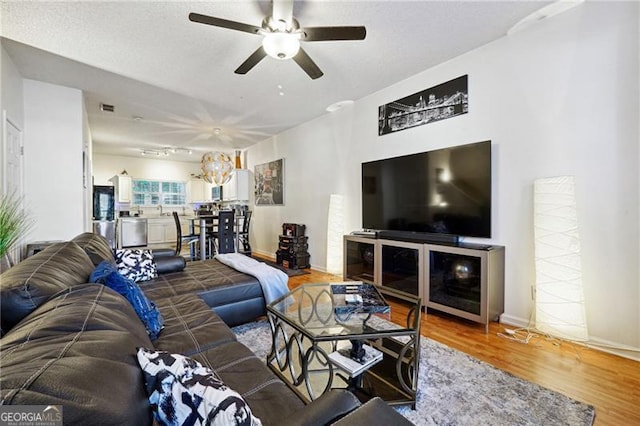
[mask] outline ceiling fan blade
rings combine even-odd
[[[235,71],[236,74],[245,74],[249,71],[256,65],[266,56],[266,53],[261,45],[257,50],[246,59]]]
[[[290,28],[293,18],[293,0],[273,0],[272,16],[273,20],[286,22],[288,28]]]
[[[315,63],[301,47],[298,52],[292,59],[308,74],[311,79],[316,79],[324,75],[323,73]]]
[[[306,27],[301,29],[303,35],[301,40],[306,41],[329,41],[352,40],[364,40],[366,36],[366,28],[363,26],[339,26],[335,27]]]
[[[263,28],[252,25],[223,19],[200,14],[196,13],[189,13],[189,21],[225,28],[255,34],[260,34]]]

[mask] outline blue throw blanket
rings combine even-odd
[[[228,253],[226,254],[219,254],[214,257],[222,263],[239,271],[253,276],[258,279],[262,288],[266,303],[270,303],[277,299],[289,293],[287,274],[279,270],[240,253]]]
[[[102,261],[94,270],[90,276],[90,282],[102,284],[114,290],[126,298],[132,306],[138,316],[145,326],[151,340],[155,340],[164,326],[164,320],[154,303],[147,298],[141,288],[134,282],[119,273],[116,266],[106,261]]]

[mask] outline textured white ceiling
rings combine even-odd
[[[214,149],[242,149],[324,113],[327,105],[346,99],[356,100],[435,65],[504,36],[510,27],[526,16],[550,2],[541,1],[295,1],[293,14],[303,26],[365,25],[368,30],[365,41],[303,43],[303,47],[325,74],[319,80],[312,80],[292,61],[280,61],[267,57],[246,75],[238,75],[233,72],[261,43],[261,38],[255,35],[190,22],[187,17],[190,11],[259,26],[271,9],[270,2],[237,0],[202,2],[169,1],[2,1],[0,33],[3,45],[24,77],[82,89],[85,93],[95,152],[139,156],[140,150],[172,146],[194,149],[194,156],[180,159],[197,161],[200,153]],[[100,102],[115,104],[116,112],[112,114],[100,112]],[[213,128],[221,128],[221,136],[214,135]]]

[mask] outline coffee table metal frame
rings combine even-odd
[[[267,305],[267,314],[272,334],[272,346],[266,363],[305,403],[313,400],[333,388],[335,376],[343,379],[350,390],[363,400],[379,396],[391,405],[410,405],[415,408],[420,356],[420,333],[421,299],[402,295],[377,287],[382,295],[401,299],[411,304],[404,327],[384,329],[377,327],[372,317],[379,314],[357,314],[345,319],[335,314],[330,283],[322,284],[305,284]],[[341,340],[362,340],[383,352],[383,361],[373,365],[359,376],[350,379],[341,374],[342,370],[330,362],[328,356]],[[316,377],[315,382],[326,380],[322,392],[315,392],[312,385],[312,376]]]

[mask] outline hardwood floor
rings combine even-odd
[[[421,329],[422,335],[461,351],[521,378],[559,392],[582,402],[593,405],[596,409],[595,425],[640,425],[640,363],[576,344],[548,340],[542,336],[533,338],[528,344],[519,343],[498,336],[505,328],[499,324],[493,322],[487,335],[483,325],[430,311],[422,316]],[[289,278],[289,287],[294,288],[305,283],[331,282],[342,281],[342,277],[314,271],[309,274]],[[390,300],[393,321],[403,321],[408,309],[400,301]]]

